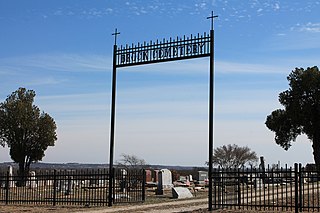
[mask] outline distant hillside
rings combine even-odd
[[[100,169],[107,168],[110,166],[107,164],[93,164],[73,163],[33,163],[35,164],[31,164],[31,169],[84,169],[82,168],[89,169]],[[183,170],[195,170],[193,169],[200,170],[205,170],[208,168],[204,167],[184,166],[177,166],[157,165],[149,165],[150,169],[163,169],[165,168],[171,170],[178,170],[176,171]],[[0,163],[0,168],[5,168],[9,166],[11,166],[14,168],[18,168],[18,164],[11,162],[3,162],[5,163]]]

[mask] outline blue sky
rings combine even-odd
[[[24,1],[12,0],[0,0],[0,100],[4,101],[7,96],[20,87],[36,90],[36,104],[55,119],[58,127],[58,140],[55,147],[49,147],[43,162],[70,162],[107,163],[109,158],[109,148],[112,54],[114,39],[111,35],[117,27],[121,33],[118,39],[118,45],[127,44],[206,32],[210,31],[210,21],[205,18],[213,11],[218,17],[215,22],[215,147],[227,144],[247,145],[259,155],[263,155],[269,164],[276,163],[313,162],[311,143],[302,135],[289,151],[285,151],[274,143],[274,134],[267,129],[264,124],[267,115],[275,109],[281,107],[278,102],[278,94],[289,87],[286,77],[295,67],[319,66],[320,52],[320,1],[316,0],[246,0],[241,1],[235,0],[99,0],[84,1],[84,0],[47,1],[37,0]],[[152,164],[189,165],[203,165],[208,157],[208,81],[209,59],[206,58],[118,69],[118,80],[117,113],[115,155],[117,160],[121,153],[137,155]],[[10,161],[7,148],[0,148],[0,161]]]

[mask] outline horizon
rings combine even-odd
[[[0,86],[0,102],[20,87],[36,91],[35,103],[40,109],[53,117],[56,122],[58,139],[54,147],[49,147],[42,162],[109,163],[109,146],[112,60],[112,50],[114,42],[113,32],[117,28],[120,34],[117,38],[118,46],[122,45],[160,39],[209,32],[212,23],[205,18],[210,16],[212,11],[219,16],[215,21],[215,112],[214,147],[230,144],[247,146],[259,156],[264,156],[267,164],[285,164],[292,165],[296,162],[305,164],[314,162],[311,144],[305,135],[299,136],[287,152],[274,142],[274,133],[267,129],[264,123],[267,116],[274,110],[282,107],[278,101],[279,93],[289,88],[286,77],[297,67],[305,68],[319,65],[320,33],[320,1],[272,0],[267,2],[254,0],[243,1],[205,0],[190,0],[182,2],[173,0],[161,1],[156,0],[150,1],[78,1],[72,0],[65,2],[31,0],[27,2],[14,0],[0,2],[0,22],[4,30],[0,40],[0,74],[2,80]],[[204,165],[208,158],[208,83],[209,59],[205,58],[125,68],[118,69],[115,144],[115,161],[119,159],[121,153],[133,154],[143,159],[149,164],[182,165]],[[8,147],[0,149],[0,162],[11,160]]]
[[[33,164],[34,167],[36,163],[37,164],[42,164],[57,165],[55,164],[62,165],[71,165],[69,166],[76,165],[74,166],[83,165],[97,165],[101,166],[102,165],[107,166],[106,168],[108,169],[109,164],[107,163],[83,163],[73,162],[75,163],[69,162],[64,163],[42,162],[36,162],[31,164],[31,169]],[[172,167],[191,168],[203,168],[208,169],[208,166],[206,165],[202,166],[184,165],[173,165],[153,164],[146,164],[146,168],[151,169],[152,169],[153,166],[160,167],[166,167],[170,168]],[[294,168],[294,164],[292,165],[285,164],[277,168]],[[273,168],[276,166],[278,166],[278,164],[266,164],[266,169]],[[7,164],[18,164],[13,161],[9,162],[1,162],[0,165]],[[244,167],[239,168],[241,169],[248,169],[252,167],[250,166],[246,166]],[[255,165],[253,165],[252,168],[259,168],[259,165],[257,164]],[[221,168],[223,167],[217,166],[213,166],[213,168]],[[114,164],[114,166],[118,167],[120,165],[118,164]],[[308,164],[303,165],[302,163],[302,167],[306,166]]]

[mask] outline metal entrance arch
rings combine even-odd
[[[176,38],[162,41],[138,43],[137,45],[127,45],[118,47],[116,42],[117,36],[120,33],[116,30],[114,34],[115,38],[115,43],[113,49],[113,63],[112,86],[111,124],[110,127],[110,146],[109,175],[110,173],[109,184],[108,206],[112,206],[114,194],[113,192],[114,172],[113,166],[114,154],[115,119],[116,85],[117,68],[164,62],[182,60],[205,57],[210,57],[210,66],[209,73],[210,71],[209,84],[209,135],[209,185],[209,210],[212,210],[212,166],[213,144],[213,112],[214,78],[214,38],[213,19],[218,16],[211,16],[207,18],[212,20],[212,23],[210,33],[198,34],[195,36],[186,37],[186,36]]]

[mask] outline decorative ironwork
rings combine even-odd
[[[210,45],[211,39],[210,34],[205,33],[202,35],[198,34],[196,37],[192,35],[189,37],[184,36],[183,38],[172,39],[160,41],[158,40],[155,42],[150,41],[149,43],[145,42],[142,44],[138,43],[138,45],[131,44],[133,45],[129,46],[130,45],[123,46],[121,45],[116,51],[116,67],[121,67],[130,66],[153,63],[178,60],[210,56]]]
[[[212,10],[211,16],[207,17],[207,19],[211,19],[211,30],[215,29],[214,28],[214,19],[218,17],[217,15],[213,15],[213,11]]]
[[[116,28],[114,33],[112,33],[113,37],[114,35],[115,41],[114,45],[116,45],[117,41],[117,36],[121,33],[117,31],[117,28]]]

